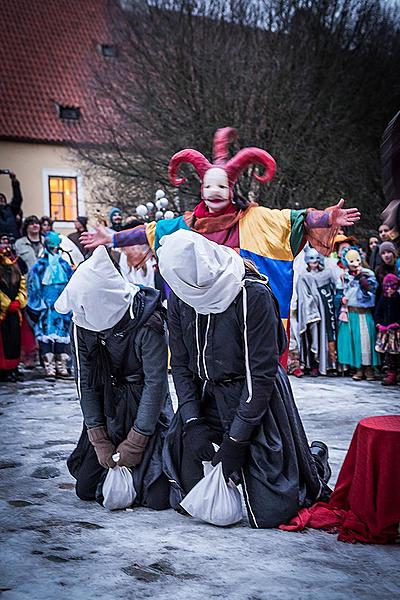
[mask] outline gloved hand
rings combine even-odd
[[[111,441],[109,440],[106,429],[103,425],[98,427],[87,429],[89,440],[93,446],[99,463],[103,468],[114,468],[116,464],[111,457],[115,454],[115,448]]]
[[[191,420],[184,425],[183,440],[184,451],[194,458],[203,461],[210,461],[216,453],[212,444],[212,431],[204,421],[204,419],[197,419]]]
[[[8,312],[13,313],[18,311],[21,307],[19,300],[12,300],[8,307]]]
[[[118,445],[117,450],[120,454],[120,458],[118,462],[118,466],[133,467],[139,465],[142,459],[145,448],[149,440],[149,437],[139,433],[132,428],[131,428],[125,440]]]
[[[245,463],[246,459],[247,450],[250,444],[250,441],[244,442],[235,441],[226,434],[219,449],[214,456],[212,460],[212,465],[215,466],[220,462],[222,462],[222,468],[225,479],[228,480],[231,475],[235,472],[239,472]]]

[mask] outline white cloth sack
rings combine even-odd
[[[129,469],[123,466],[121,467],[117,466],[112,469],[109,469],[103,485],[102,494],[103,492],[103,506],[109,510],[115,510],[128,508],[132,505],[136,497],[136,492],[133,483],[132,475]],[[113,456],[113,461],[118,462],[119,458],[119,452]]]
[[[222,465],[220,461],[215,467],[205,465],[205,476],[192,489],[185,497],[180,504],[190,515],[217,526],[227,526],[237,523],[242,520],[243,515],[241,497],[240,493],[236,485],[230,479],[227,484],[223,474]]]
[[[237,296],[243,286],[243,280],[245,273],[245,268],[243,260],[234,250],[211,241],[195,232],[182,229],[169,235],[163,236],[160,241],[160,247],[157,251],[160,273],[174,293],[184,302],[193,308],[200,314],[216,314],[224,312]]]

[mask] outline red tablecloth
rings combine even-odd
[[[358,423],[347,454],[339,475],[335,489],[328,503],[318,503],[307,509],[303,509],[287,524],[279,526],[281,530],[296,531],[309,527],[337,531],[339,540],[349,542],[362,542],[382,544],[394,543],[399,535],[400,511],[400,416],[386,416],[368,417]]]

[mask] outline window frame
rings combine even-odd
[[[43,169],[42,175],[43,187],[43,214],[50,216],[50,209],[51,205],[50,196],[50,177],[71,178],[75,178],[77,185],[77,215],[85,216],[86,213],[84,199],[84,192],[82,182],[82,176],[78,171],[61,168],[57,169]],[[68,228],[70,229],[74,222],[74,220],[69,221],[61,220],[54,221],[58,229],[59,228]]]

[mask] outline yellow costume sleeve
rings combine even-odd
[[[6,315],[9,306],[11,302],[10,298],[3,292],[0,289],[0,320],[4,319]]]
[[[153,222],[147,223],[146,226],[146,235],[148,242],[149,245],[153,252],[155,251],[155,239],[156,227],[156,223],[154,220]]]
[[[19,291],[16,297],[16,301],[17,299],[20,303],[22,309],[26,307],[28,301],[28,297],[26,284],[26,280],[24,276],[21,277],[21,278]]]

